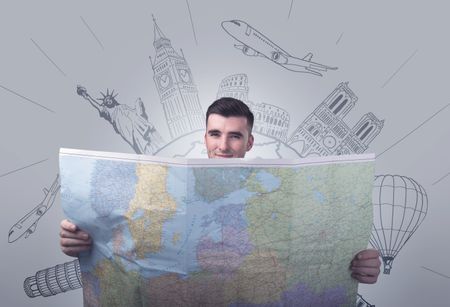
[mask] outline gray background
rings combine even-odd
[[[81,289],[50,297],[27,298],[22,287],[23,280],[37,271],[72,259],[59,251],[59,221],[64,217],[58,201],[42,217],[34,234],[8,244],[7,234],[15,223],[43,200],[43,187],[49,187],[58,173],[58,149],[64,147],[133,153],[132,149],[88,103],[76,94],[76,84],[82,84],[94,98],[109,88],[119,93],[118,102],[132,106],[137,97],[142,97],[150,120],[166,141],[171,141],[148,57],[154,56],[152,15],[177,52],[182,48],[194,78],[203,110],[214,100],[221,80],[231,74],[246,73],[249,80],[249,99],[254,102],[263,102],[281,107],[290,114],[289,135],[339,83],[347,81],[359,99],[345,120],[351,128],[364,113],[371,112],[384,121],[384,127],[367,151],[377,153],[376,174],[397,174],[413,178],[425,188],[429,197],[429,211],[423,223],[397,256],[390,276],[381,274],[377,285],[360,285],[359,292],[367,301],[378,306],[445,306],[450,300],[449,227],[450,141],[448,82],[450,45],[448,37],[450,22],[448,17],[449,5],[444,1],[223,1],[178,0],[174,1],[129,1],[125,2],[95,1],[62,2],[58,1],[2,1],[0,13],[1,50],[0,55],[0,131],[1,135],[0,188],[3,212],[0,216],[1,249],[0,290],[3,306],[80,306],[83,302]],[[314,52],[313,61],[332,66],[339,66],[338,70],[325,72],[323,77],[289,71],[261,57],[246,57],[232,45],[236,43],[220,26],[221,20],[242,19],[256,28],[292,55],[301,58],[309,52]]]

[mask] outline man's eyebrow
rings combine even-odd
[[[232,131],[227,134],[233,135],[242,136],[244,135],[239,131]]]
[[[212,130],[208,130],[208,132],[209,134],[214,133],[221,133],[220,130],[216,129],[210,129]]]

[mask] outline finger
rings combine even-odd
[[[79,255],[78,254],[85,251],[89,251],[90,250],[90,246],[80,246],[76,247],[63,247],[61,248],[62,252],[69,256],[75,257]]]
[[[62,229],[72,232],[75,232],[77,230],[77,226],[69,221],[70,220],[65,219],[61,221],[60,225]]]
[[[364,275],[371,276],[378,276],[380,272],[380,269],[376,267],[371,268],[363,267],[365,268],[361,268],[357,267],[359,268],[351,268],[352,274]]]
[[[75,233],[71,232],[67,232],[61,231],[59,234],[60,241],[61,240],[66,239],[77,240],[84,243],[92,241],[90,236],[86,233],[77,232]]]
[[[93,243],[92,242],[89,238],[89,240],[82,240],[70,238],[62,238],[61,237],[60,242],[61,247],[68,247],[89,246]]]
[[[90,239],[90,238],[89,234],[81,230],[74,232],[67,231],[63,229],[60,231],[60,238],[69,238],[82,240],[86,241]]]
[[[367,250],[360,251],[355,257],[355,259],[360,260],[375,258],[377,258],[379,257],[379,253],[378,250],[374,249],[365,249]]]
[[[381,264],[381,262],[378,257],[374,259],[358,260],[353,260],[351,264],[352,267],[379,267]]]
[[[356,279],[358,282],[368,284],[374,284],[377,280],[378,276],[370,276],[366,275],[352,274],[352,278]]]

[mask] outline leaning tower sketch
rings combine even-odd
[[[82,287],[82,281],[79,260],[77,259],[72,261],[57,265],[49,268],[38,271],[34,276],[27,277],[24,281],[23,285],[25,293],[30,297],[43,296],[45,297],[55,295],[64,292]]]
[[[299,125],[289,139],[288,144],[299,152],[301,157],[305,157],[310,155],[323,156],[335,154],[342,154],[361,153],[365,151],[373,140],[380,132],[384,124],[384,120],[379,120],[374,114],[370,113],[365,114],[351,130],[345,122],[344,118],[356,104],[358,98],[349,87],[347,82],[339,84],[333,92]]]
[[[157,24],[154,17],[154,43],[155,53],[154,60],[150,59],[154,73],[154,79],[161,101],[171,137],[175,138],[195,130],[204,128],[205,117],[199,101],[197,88],[194,82],[191,70],[187,62],[181,49],[181,56],[174,50],[169,39],[163,33]]]

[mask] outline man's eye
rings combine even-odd
[[[242,136],[236,135],[232,135],[231,138],[240,139],[241,137]]]
[[[219,136],[219,133],[209,133],[210,136],[215,136],[213,137]]]

